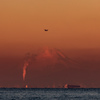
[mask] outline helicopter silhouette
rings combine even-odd
[[[44,29],[44,31],[48,31],[48,29]]]

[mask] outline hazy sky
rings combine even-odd
[[[44,75],[50,74],[50,78],[54,77],[55,76],[54,80],[59,83],[59,76],[63,85],[67,82],[78,84],[85,84],[89,87],[90,86],[91,87],[95,86],[100,87],[100,82],[98,79],[100,75],[99,68],[100,64],[100,60],[99,62],[100,56],[100,21],[100,0],[0,0],[0,69],[0,86],[13,86],[17,86],[20,82],[21,86],[23,84],[22,75],[23,66],[24,62],[23,58],[14,57],[14,55],[24,55],[28,52],[30,52],[34,54],[36,54],[37,50],[38,49],[46,46],[52,48],[56,48],[62,50],[67,56],[73,58],[71,59],[77,60],[80,64],[80,69],[72,69],[70,68],[69,70],[61,69],[62,77],[60,76],[59,75],[60,68],[57,67],[58,65],[55,68],[55,72],[52,72],[53,70],[49,73],[49,70],[41,72],[37,72],[39,73],[43,73],[38,75],[39,74],[35,73],[36,74],[38,79],[36,80],[39,84],[39,80],[41,80],[41,82],[45,82],[46,85],[46,81],[42,81],[43,76]],[[34,69],[33,65],[29,70],[29,76],[30,77],[26,76],[33,79],[30,75],[31,74],[36,78],[33,74]],[[44,53],[47,57],[47,53],[51,55],[53,54],[48,51],[50,50],[48,50]],[[47,32],[43,31],[46,27],[49,31]],[[44,66],[40,63],[37,63],[41,66]],[[48,75],[44,79],[48,79]],[[56,75],[55,75],[56,70],[58,74]],[[94,51],[90,50],[94,49]],[[67,74],[67,78],[66,80],[66,76]],[[69,50],[72,49],[72,51]],[[52,73],[54,74],[53,76]],[[33,81],[34,84],[34,79]]]
[[[29,49],[44,46],[50,46],[58,48],[100,48],[100,38],[99,40],[100,34],[100,0],[0,0],[0,49],[1,47],[3,52],[6,49],[11,50],[15,48],[19,49],[20,48],[27,51],[26,49],[29,48]],[[48,32],[44,32],[44,28],[48,28],[49,30]]]

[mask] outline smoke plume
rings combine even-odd
[[[25,82],[26,72],[27,66],[29,65],[28,62],[25,62],[23,69],[23,79]]]
[[[26,59],[23,67],[23,80],[24,82],[26,77],[26,73],[27,67],[28,67],[31,60],[30,54],[28,53],[25,58]]]

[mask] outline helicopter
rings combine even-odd
[[[44,31],[48,31],[48,29],[44,29]]]

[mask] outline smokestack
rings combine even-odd
[[[28,88],[28,85],[26,85],[25,88]]]

